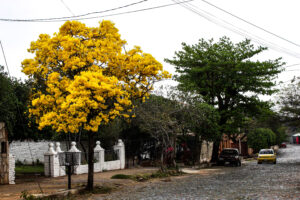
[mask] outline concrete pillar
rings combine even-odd
[[[44,170],[45,176],[56,177],[60,176],[59,175],[59,161],[58,157],[57,152],[55,152],[54,148],[54,144],[53,143],[49,143],[49,147],[48,152],[47,151],[44,155]]]
[[[76,144],[77,143],[73,141],[72,143],[71,141],[71,147],[69,151],[67,152],[79,152],[79,164],[78,166],[74,166],[74,174],[80,174],[84,173],[84,172],[80,163],[81,163],[81,151],[77,149]]]
[[[59,159],[59,154],[64,152],[61,150],[60,144],[61,146],[60,142],[56,142],[55,145],[56,146],[55,150],[58,156]],[[63,176],[66,175],[65,166],[59,166],[59,176]]]
[[[117,144],[114,146],[114,150],[119,150],[120,167],[120,169],[124,169],[125,167],[125,146],[122,140],[120,139],[119,139]]]
[[[15,156],[11,155],[9,155],[9,184],[15,184]]]
[[[103,171],[104,159],[104,150],[101,146],[100,143],[101,145],[100,141],[97,141],[96,143],[96,147],[94,149],[94,153],[96,157],[94,157],[98,160],[97,161],[94,165],[94,170],[95,172],[99,172]]]

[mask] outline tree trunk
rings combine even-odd
[[[218,158],[219,150],[220,140],[215,140],[217,141],[214,141],[213,145],[212,160],[211,161],[213,162],[217,162]]]
[[[93,189],[94,177],[94,162],[93,164],[94,156],[94,133],[92,132],[88,132],[88,179],[86,189],[90,191],[94,190]]]

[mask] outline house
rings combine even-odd
[[[247,141],[247,137],[244,136],[244,134],[237,135],[236,142],[232,141],[226,134],[223,134],[223,136],[219,146],[219,152],[220,152],[225,148],[235,148],[239,149],[240,154],[243,156],[249,156],[253,154],[253,149],[248,147]]]
[[[293,140],[291,140],[293,144],[300,144],[300,133],[297,133],[293,134],[291,138]]]

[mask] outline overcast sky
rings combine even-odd
[[[163,63],[165,69],[174,74],[174,67],[163,62],[164,58],[172,58],[175,51],[180,50],[182,41],[193,45],[201,38],[218,40],[222,36],[229,36],[235,43],[248,38],[252,38],[254,44],[266,46],[270,49],[256,59],[264,60],[282,57],[287,66],[299,64],[288,68],[279,76],[278,81],[288,82],[295,76],[300,76],[300,28],[299,24],[300,14],[300,1],[296,0],[207,0],[194,0],[184,4],[191,10],[186,9],[181,5],[173,5],[126,14],[96,18],[82,21],[89,26],[98,26],[98,22],[104,19],[113,21],[120,32],[123,39],[127,40],[129,47],[136,45],[141,46],[144,51],[151,54],[158,60]],[[0,19],[29,19],[44,18],[65,17],[107,10],[136,2],[141,2],[125,8],[103,13],[84,16],[93,17],[151,8],[164,5],[173,4],[181,1],[163,0],[150,0],[146,1],[136,0],[45,0],[1,0]],[[39,34],[43,33],[54,34],[64,22],[22,22],[0,21],[0,39],[4,48],[10,73],[14,77],[25,79],[26,77],[21,71],[21,61],[33,56],[26,52],[31,42],[37,39]],[[232,16],[234,15],[265,30],[264,31]],[[1,51],[0,58],[0,65],[6,65]],[[281,36],[282,39],[273,35]]]

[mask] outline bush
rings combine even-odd
[[[254,152],[258,152],[259,150],[264,148],[268,148],[276,143],[276,135],[271,129],[265,128],[259,128],[249,133],[247,138],[248,140],[248,144],[252,149],[253,147]]]
[[[183,175],[184,173],[180,171],[176,170],[166,170],[165,172],[160,170],[157,171],[157,172],[150,174],[139,174],[133,175],[117,174],[111,177],[113,179],[129,179],[140,182],[146,181],[150,179],[157,178],[164,178],[172,176],[176,176]]]
[[[113,179],[130,179],[133,177],[130,175],[121,174],[118,174],[114,175],[110,178]]]

